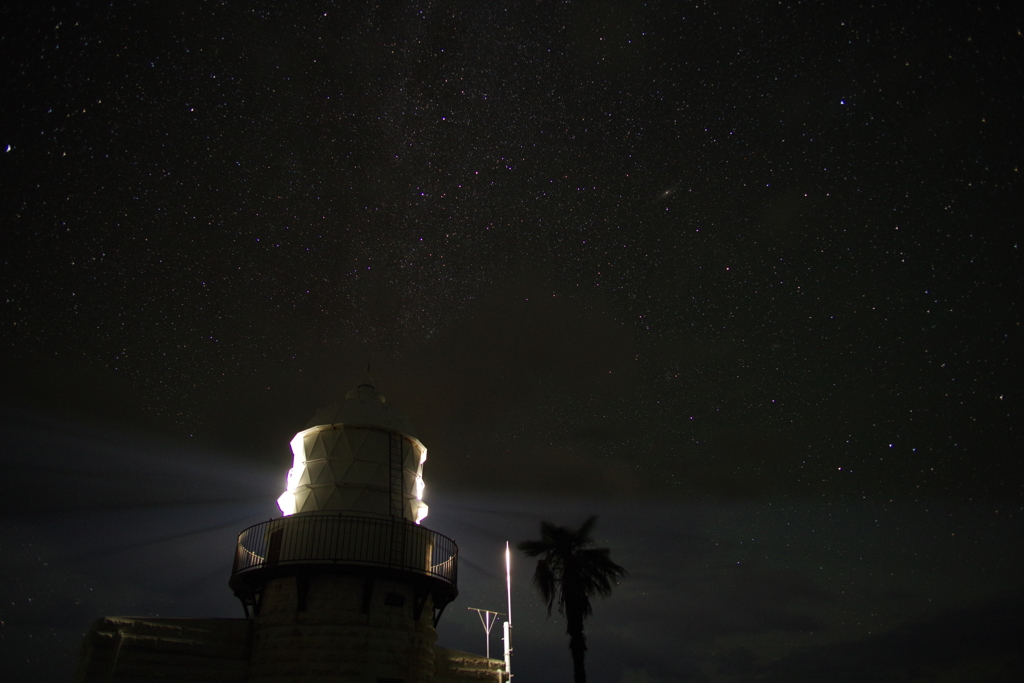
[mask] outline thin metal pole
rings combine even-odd
[[[508,680],[512,678],[511,667],[511,605],[511,559],[509,543],[506,541],[506,570],[507,600],[508,608],[507,619],[503,626],[504,634],[504,648],[505,672]]]

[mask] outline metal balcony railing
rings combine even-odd
[[[328,565],[387,569],[414,573],[440,580],[455,589],[457,582],[458,548],[452,539],[403,519],[368,517],[333,514],[300,514],[271,520],[248,527],[239,534],[232,573],[232,583],[248,574],[266,570],[304,565]]]

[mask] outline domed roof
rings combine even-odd
[[[386,402],[386,398],[375,389],[371,380],[368,376],[362,383],[347,393],[345,400],[340,403],[335,403],[318,411],[307,424],[306,428],[324,425],[337,424],[374,426],[393,431],[418,439],[411,423],[401,414]]]

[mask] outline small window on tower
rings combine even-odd
[[[398,593],[391,592],[386,594],[384,602],[386,606],[400,607],[404,605],[405,601],[405,596]],[[393,679],[379,679],[379,683],[383,680],[389,682]]]

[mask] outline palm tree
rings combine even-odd
[[[607,596],[619,579],[627,575],[626,570],[611,560],[608,548],[591,548],[593,541],[590,535],[597,518],[592,516],[577,530],[557,526],[545,521],[541,522],[541,540],[520,542],[517,547],[530,557],[539,557],[533,580],[547,604],[549,617],[553,606],[557,602],[559,612],[567,619],[566,631],[570,638],[569,647],[573,659],[574,683],[586,683],[584,660],[587,648],[583,621],[592,614],[591,598],[595,595]]]

